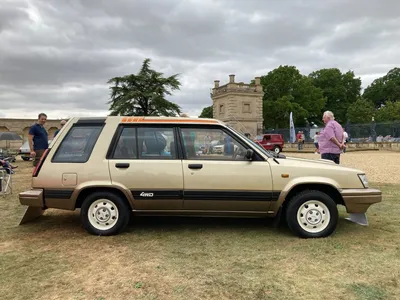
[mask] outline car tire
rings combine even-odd
[[[111,192],[96,192],[86,197],[81,207],[81,220],[84,227],[90,234],[104,236],[116,235],[124,229],[130,221],[131,210],[127,203],[123,198],[116,194]]]
[[[286,220],[289,228],[298,236],[302,238],[317,238],[326,237],[332,234],[336,229],[338,221],[338,212],[337,205],[333,199],[330,196],[323,192],[315,190],[306,190],[294,196],[289,202],[286,211]]]
[[[281,148],[279,146],[275,146],[273,150],[276,154],[279,154],[281,152]]]

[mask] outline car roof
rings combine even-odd
[[[110,121],[122,123],[165,123],[172,124],[170,123],[181,124],[219,124],[224,125],[224,123],[220,121],[215,119],[205,118],[183,117],[162,117],[140,116],[109,116],[104,118],[93,117],[85,118],[76,118],[80,121],[86,121],[103,119],[105,121]]]

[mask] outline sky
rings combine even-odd
[[[49,119],[77,116],[100,116],[108,114],[109,88],[107,81],[113,77],[137,73],[144,59],[151,58],[151,67],[167,76],[178,74],[182,87],[168,99],[182,106],[182,112],[192,116],[198,116],[203,108],[212,104],[210,93],[215,80],[221,80],[221,85],[228,82],[230,74],[235,74],[237,82],[250,82],[254,77],[264,75],[280,65],[295,65],[305,76],[317,69],[336,67],[343,71],[353,70],[362,80],[363,89],[374,80],[400,64],[400,1],[396,0],[303,0],[111,0],[42,0],[0,0],[0,117],[15,118],[36,118],[38,113],[45,112]]]

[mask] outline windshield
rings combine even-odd
[[[238,135],[242,137],[244,139],[250,144],[254,147],[256,148],[264,154],[269,157],[273,157],[272,153],[269,151],[265,149],[247,137],[242,133],[236,130],[232,127],[228,125],[229,128]]]

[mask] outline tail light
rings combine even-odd
[[[36,166],[33,171],[32,177],[37,177],[40,170],[42,166],[44,161],[46,158],[48,154],[50,149],[46,149],[41,157],[39,162]]]

